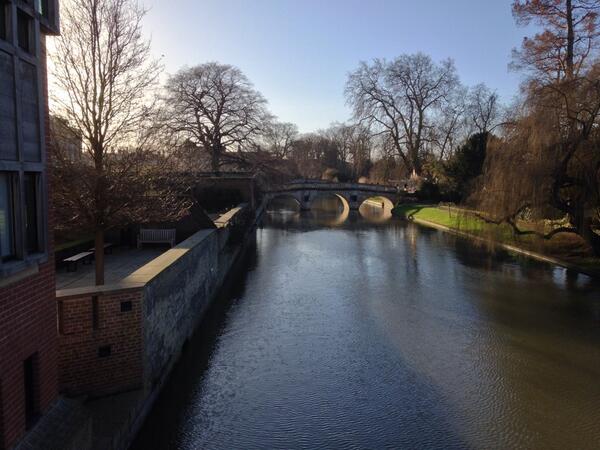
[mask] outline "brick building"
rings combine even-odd
[[[45,35],[58,33],[58,0],[0,0],[0,449],[8,449],[15,445],[57,398],[57,341],[54,267],[51,234],[51,217],[48,206],[48,181],[46,143],[48,116],[45,46]]]

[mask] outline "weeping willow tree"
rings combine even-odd
[[[559,233],[570,233],[580,236],[595,255],[600,255],[600,236],[597,231],[600,224],[600,92],[600,66],[594,66],[585,76],[557,85],[532,88],[525,103],[523,114],[504,127],[504,138],[496,141],[489,146],[482,176],[476,193],[470,200],[485,214],[484,218],[491,222],[509,224],[517,235],[536,235],[544,239],[550,239]]]
[[[568,233],[580,236],[596,256],[600,255],[600,61],[598,50],[600,43],[600,0],[542,0],[530,1],[514,0],[513,12],[519,24],[536,23],[542,31],[523,40],[522,48],[515,51],[514,67],[523,70],[528,76],[523,85],[524,98],[519,113],[504,128],[504,138],[489,148],[478,191],[472,199],[486,220],[496,223],[507,223],[517,235],[533,234],[548,240],[560,233]]]

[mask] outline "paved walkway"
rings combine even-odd
[[[116,283],[163,253],[168,250],[168,246],[158,246],[154,247],[145,247],[141,249],[119,248],[114,248],[112,254],[105,255],[105,284]],[[95,265],[93,261],[90,265],[79,262],[76,272],[68,272],[66,266],[57,271],[56,278],[56,290],[90,286],[95,284]]]
[[[14,450],[76,450],[90,447],[92,439],[92,415],[89,409],[84,404],[81,399],[73,399],[59,398],[41,418],[31,431],[26,434],[22,441],[17,444]]]

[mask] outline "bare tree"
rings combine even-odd
[[[407,177],[405,165],[401,167],[398,163],[398,158],[395,146],[388,135],[380,135],[373,138],[377,143],[375,147],[372,166],[369,171],[369,178],[371,182],[384,183],[388,183],[392,180],[399,180]]]
[[[352,166],[353,178],[357,180],[362,176],[367,176],[371,165],[372,154],[374,146],[373,139],[370,132],[366,127],[359,125],[351,125],[352,131],[349,151],[349,155]]]
[[[165,86],[164,107],[166,123],[169,129],[208,152],[210,156],[212,170],[218,172],[222,162],[235,151],[259,136],[271,119],[266,107],[266,100],[252,85],[245,75],[237,68],[229,65],[211,62],[188,68],[183,68],[176,74],[170,77]]]
[[[378,134],[387,134],[397,153],[410,171],[420,175],[423,156],[433,123],[434,112],[442,108],[459,84],[454,65],[450,59],[437,64],[428,56],[419,53],[412,55],[403,55],[389,62],[382,60],[376,60],[369,64],[363,62],[356,71],[350,74],[346,86],[346,100],[353,107],[355,119],[367,125]]]
[[[433,126],[429,128],[425,146],[429,155],[431,160],[443,161],[451,157],[458,144],[466,139],[468,135],[468,130],[466,116],[466,96],[467,89],[461,86],[459,86],[448,95],[446,100],[436,113],[433,119]]]
[[[600,0],[514,0],[512,8],[514,16],[518,24],[527,25],[533,22],[543,29],[533,37],[524,37],[521,50],[514,50],[514,67],[527,70],[537,77],[541,77],[547,82],[558,82],[578,76],[585,67],[589,57],[594,55],[599,47],[597,41],[599,30],[598,25],[600,4]]]
[[[281,159],[285,159],[289,158],[292,148],[294,140],[298,137],[298,128],[294,123],[280,122],[274,122],[265,127],[263,137],[267,150],[277,158]]]
[[[346,163],[349,159],[350,151],[353,139],[354,127],[348,124],[335,122],[330,125],[330,127],[324,130],[320,131],[321,135],[333,143],[337,149],[337,160],[342,163]]]
[[[336,144],[338,151],[338,158],[339,164],[350,165],[351,169],[351,177],[356,179],[365,174],[370,162],[372,147],[372,137],[369,129],[361,124],[334,123],[326,130],[322,133],[329,139]]]
[[[467,102],[467,108],[470,124],[474,128],[474,132],[484,134],[493,131],[499,124],[500,114],[500,110],[497,93],[492,91],[484,84],[478,84],[469,91]]]
[[[150,55],[150,43],[142,37],[142,21],[146,11],[134,0],[73,0],[64,5],[61,12],[62,33],[51,56],[55,68],[53,96],[58,108],[58,113],[81,137],[87,158],[77,165],[61,159],[59,148],[55,162],[58,184],[57,195],[64,197],[55,199],[71,216],[65,220],[77,223],[83,228],[92,230],[95,236],[96,284],[104,284],[104,233],[110,227],[145,216],[141,211],[133,199],[139,200],[142,193],[137,191],[143,173],[142,163],[149,135],[143,132],[152,107],[151,100],[160,66]],[[80,183],[79,187],[71,186],[74,179]],[[64,190],[69,185],[73,190]]]

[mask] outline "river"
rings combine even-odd
[[[382,221],[379,213],[367,220],[357,213],[323,214],[318,211],[303,213],[284,212],[268,214],[248,251],[181,358],[135,442],[134,449],[342,449],[454,449],[599,449],[600,443],[600,284],[592,279],[550,265],[482,248],[455,236],[390,219]]]

